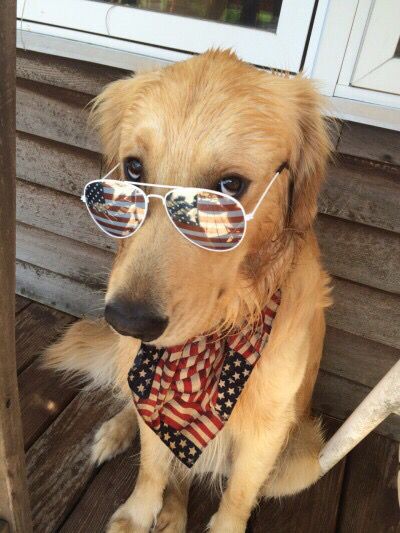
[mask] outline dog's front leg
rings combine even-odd
[[[264,430],[248,431],[244,430],[241,435],[235,435],[234,439],[233,460],[231,473],[217,513],[211,519],[209,528],[211,533],[245,533],[246,525],[253,508],[257,502],[261,488],[269,475],[283,446],[289,430],[289,425],[282,421],[276,422]]]
[[[153,533],[185,533],[186,529],[187,515],[187,508],[191,478],[188,475],[178,480],[171,478],[164,495],[163,507],[157,518],[157,523]]]
[[[163,499],[163,493],[168,481],[171,453],[154,432],[139,418],[139,422],[141,446],[141,461],[135,489],[128,499],[113,515],[108,527],[108,533],[148,533],[162,507]]]

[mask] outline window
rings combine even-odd
[[[244,0],[229,1],[213,0],[194,0],[190,1],[182,0],[101,0],[112,5],[116,5],[121,4],[125,6],[168,14],[185,16],[193,18],[201,19],[253,28],[264,29],[268,31],[276,32],[282,5],[282,0],[248,2]]]
[[[23,28],[53,36],[75,37],[66,30],[80,32],[74,36],[84,42],[146,55],[146,47],[159,47],[163,59],[176,60],[189,53],[200,53],[211,47],[233,47],[243,59],[257,65],[298,72],[300,68],[314,7],[315,0],[265,0],[122,0],[95,1],[91,0],[24,0],[18,0],[18,19],[24,18]],[[147,48],[148,56],[155,53],[152,48]]]
[[[305,74],[318,80],[321,91],[331,99],[332,114],[347,119],[400,130],[400,0],[132,0],[17,0],[17,37],[19,46],[36,51],[99,63],[137,71],[149,65],[160,66],[189,57],[213,47],[233,48],[242,59],[261,67],[286,70],[293,73],[303,70]]]

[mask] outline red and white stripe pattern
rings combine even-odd
[[[245,230],[245,220],[243,211],[233,198],[206,191],[199,192],[195,190],[176,189],[167,195],[166,204],[168,211],[176,227],[190,240],[197,245],[214,250],[224,250],[232,248],[240,242]]]
[[[88,184],[85,190],[85,197],[88,208],[93,218],[108,235],[119,237],[127,237],[136,231],[145,216],[146,204],[145,197],[141,190],[136,187],[125,182],[120,182],[113,180],[99,180]]]
[[[259,323],[245,325],[241,331],[221,339],[215,335],[189,341],[184,345],[163,348],[159,348],[146,344],[142,345],[128,376],[128,380],[138,412],[149,427],[153,429],[179,460],[188,467],[192,467],[206,446],[224,426],[230,415],[244,386],[268,341],[273,321],[280,303],[280,291],[277,291],[263,311]]]

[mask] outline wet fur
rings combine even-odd
[[[155,345],[174,345],[208,331],[225,331],[255,317],[278,287],[282,289],[282,302],[267,346],[250,377],[225,428],[213,440],[190,472],[176,461],[159,439],[135,415],[125,377],[139,347],[138,341],[116,334],[102,321],[78,321],[46,355],[47,365],[90,378],[94,386],[112,385],[128,403],[125,412],[98,435],[94,450],[94,460],[114,456],[129,438],[124,430],[131,415],[130,439],[139,423],[142,446],[140,472],[134,493],[117,512],[108,527],[111,532],[147,532],[155,519],[164,531],[184,531],[188,487],[194,474],[209,479],[229,478],[219,509],[209,526],[212,532],[244,532],[249,514],[260,496],[279,496],[295,493],[311,484],[320,476],[318,453],[323,442],[319,425],[309,414],[311,396],[319,366],[325,330],[324,309],[329,303],[329,279],[321,267],[318,246],[311,226],[317,211],[317,197],[330,148],[322,113],[322,101],[311,82],[299,76],[293,78],[269,74],[241,62],[230,52],[213,51],[155,72],[142,74],[110,84],[95,100],[92,117],[101,134],[105,153],[111,165],[129,155],[139,157],[145,162],[147,182],[212,187],[221,175],[237,172],[248,177],[252,183],[242,202],[250,210],[275,170],[285,159],[291,170],[283,172],[251,223],[243,243],[234,251],[219,255],[195,248],[177,234],[166,219],[160,205],[152,204],[148,220],[135,237],[121,241],[109,281],[106,302],[118,297],[149,300],[171,319],[167,328]],[[290,178],[294,182],[293,204],[289,213],[287,201]]]

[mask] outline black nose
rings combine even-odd
[[[105,320],[120,334],[137,338],[147,342],[157,339],[164,331],[168,324],[168,317],[164,316],[152,306],[143,302],[130,302],[122,300],[117,300],[108,302],[105,308]]]

